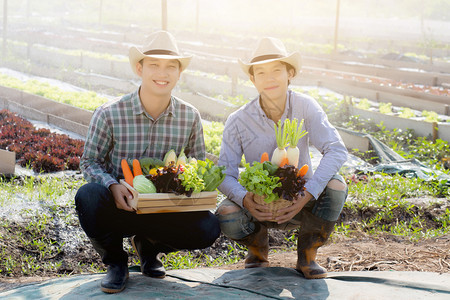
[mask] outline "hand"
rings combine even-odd
[[[250,213],[253,217],[254,217],[259,221],[268,221],[272,219],[272,214],[269,210],[267,206],[256,203],[253,198],[254,194],[250,192],[247,192],[243,200],[243,205]]]
[[[128,204],[128,200],[130,200],[134,197],[131,193],[124,185],[120,184],[112,184],[109,188],[113,196],[114,201],[117,208],[120,209],[127,211],[133,212],[135,210]]]
[[[304,196],[300,196],[294,199],[292,205],[288,207],[278,210],[277,213],[278,216],[274,220],[279,224],[285,223],[286,222],[290,220],[302,210],[303,208],[310,200],[313,197],[309,192],[305,191],[305,195]]]

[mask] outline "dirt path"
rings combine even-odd
[[[440,238],[413,243],[398,237],[391,236],[371,237],[361,234],[360,236],[351,238],[339,237],[332,242],[320,248],[317,257],[319,264],[327,268],[328,272],[351,271],[384,271],[388,270],[403,271],[412,271],[450,273],[450,235]],[[296,250],[292,251],[271,253],[269,256],[271,266],[291,268],[295,268],[297,257]],[[219,267],[221,269],[236,269],[243,268],[243,260],[236,264]]]

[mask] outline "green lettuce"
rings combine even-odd
[[[187,164],[183,167],[185,167],[184,171],[180,174],[178,176],[181,181],[182,186],[184,187],[186,191],[192,191],[192,193],[198,193],[204,190],[205,188],[205,184],[203,179],[198,174],[198,167],[197,163],[189,163],[191,164]]]
[[[204,191],[214,191],[222,183],[225,178],[224,169],[225,171],[225,166],[218,166],[214,164],[211,160],[207,159],[205,161],[199,160],[197,162],[198,169],[197,172],[204,182],[205,188],[204,186]]]
[[[279,177],[271,176],[276,169],[269,163],[261,163],[254,161],[251,167],[249,163],[245,163],[245,170],[240,174],[239,183],[249,191],[255,194],[266,197],[265,200],[266,203],[270,203],[275,200],[279,198],[278,194],[273,192],[274,189],[281,186],[281,182],[279,182]]]

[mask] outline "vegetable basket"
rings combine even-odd
[[[218,191],[194,193],[189,197],[185,195],[177,195],[173,193],[158,193],[140,194],[131,186],[123,180],[119,182],[126,187],[133,194],[133,199],[129,202],[130,206],[136,210],[137,214],[162,213],[196,211],[202,211],[211,210],[216,208]]]
[[[275,213],[280,209],[285,208],[292,205],[293,203],[292,201],[286,200],[282,198],[279,198],[275,200],[270,203],[267,203],[264,201],[265,197],[257,194],[254,194],[254,201],[259,204],[267,206],[272,214],[274,218],[270,220],[270,221],[274,222],[276,217],[279,215]]]

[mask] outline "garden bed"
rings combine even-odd
[[[0,87],[0,91],[4,97],[0,99],[0,108],[6,108],[30,118],[46,122],[85,136],[92,112],[69,105],[60,103],[14,89],[4,87]],[[450,142],[450,124],[446,121],[437,119],[431,123],[415,118],[407,119],[394,115],[390,115],[371,110],[358,108],[359,101],[354,99],[348,109],[351,115],[359,115],[366,119],[370,119],[377,123],[383,122],[388,129],[400,128],[406,130],[407,128],[415,130],[418,136],[424,136],[434,140],[438,138]],[[195,94],[178,91],[173,94],[196,106],[205,119],[225,121],[229,114],[240,107],[211,97],[203,96],[199,93]],[[203,76],[200,80],[200,75],[195,75],[187,72],[181,85],[186,85],[201,92],[210,92],[216,89],[220,92],[230,91],[231,85],[225,81]],[[341,95],[325,94],[310,89],[307,93],[320,101],[324,100],[331,104],[340,100]],[[249,94],[243,99],[250,99],[257,95],[255,88],[240,85],[246,89],[239,92]]]
[[[28,121],[15,114],[12,113],[7,110],[0,110],[0,148],[17,153],[16,154],[17,163],[23,167],[28,167],[32,169],[37,173],[43,172],[47,173],[68,170],[79,170],[80,159],[84,148],[84,141],[73,139],[66,135],[53,133],[47,129],[37,129]]]

